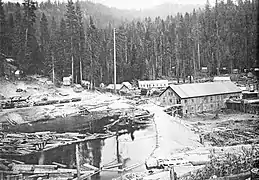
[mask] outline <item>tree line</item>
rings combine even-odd
[[[254,0],[239,0],[235,3],[231,0],[225,1],[218,1],[212,6],[207,2],[204,9],[195,9],[190,13],[183,14],[179,13],[175,16],[168,16],[164,19],[157,17],[153,19],[149,17],[142,20],[125,20],[115,23],[114,19],[110,19],[104,27],[98,26],[95,18],[80,8],[84,2],[68,0],[62,12],[57,7],[64,6],[64,3],[50,2],[43,2],[39,4],[30,0],[25,0],[22,4],[4,3],[0,0],[0,52],[15,58],[23,71],[27,73],[40,73],[51,76],[55,71],[55,79],[60,80],[66,76],[72,75],[73,83],[78,83],[82,80],[87,80],[97,85],[102,82],[106,84],[113,82],[113,32],[116,27],[116,39],[117,82],[130,81],[137,79],[156,79],[169,77],[182,78],[189,76],[200,77],[201,67],[208,67],[208,75],[217,75],[221,73],[221,69],[225,67],[231,72],[233,68],[248,69],[256,66],[257,40],[257,18],[258,2]]]

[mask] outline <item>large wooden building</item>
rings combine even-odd
[[[164,88],[168,87],[168,80],[145,80],[143,81],[138,81],[138,86],[140,89],[144,89],[157,88]]]
[[[172,85],[167,87],[167,89],[162,92],[159,96],[159,100],[162,105],[169,106],[173,106],[178,105],[182,107],[182,113],[185,114],[196,113],[206,111],[214,111],[219,109],[225,106],[225,100],[231,97],[237,98],[241,98],[241,91],[234,83],[227,81],[229,82],[220,82],[198,83],[190,84]]]

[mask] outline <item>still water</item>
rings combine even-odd
[[[155,147],[155,129],[152,125],[144,129],[133,132],[134,139],[130,134],[126,134],[119,136],[119,154],[123,159],[123,167],[128,167],[132,165],[137,163],[141,163],[142,165],[133,170],[134,172],[141,171],[145,170],[144,162],[150,155],[153,151]],[[80,143],[79,147],[80,157],[80,164],[89,163],[96,167],[101,167],[112,162],[117,163],[117,144],[116,137],[112,137],[104,140],[95,140],[87,142]],[[38,153],[35,155],[28,156],[23,160],[28,163],[47,164],[51,164],[52,162],[56,162],[68,165],[68,167],[72,168],[76,167],[75,152],[75,145],[70,145],[58,148],[49,151]],[[94,176],[92,176],[91,180],[110,180],[120,176],[120,174],[116,172],[111,172],[104,171]]]

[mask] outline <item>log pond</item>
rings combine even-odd
[[[135,164],[139,164],[141,165],[131,171],[137,172],[145,170],[145,161],[152,153],[156,146],[155,142],[155,129],[152,124],[144,129],[137,130],[132,133],[134,134],[124,134],[119,136],[118,139],[114,136],[103,140],[93,140],[85,142],[79,144],[80,165],[87,163],[99,168],[106,165],[111,163],[116,164],[118,161],[118,155],[122,164],[123,162],[122,168],[126,168],[131,166]],[[32,164],[51,164],[55,162],[67,165],[70,168],[75,168],[76,166],[75,144],[72,144],[47,151],[43,152],[37,152],[37,153],[17,158],[25,163]],[[110,180],[113,178],[119,177],[122,173],[115,172],[101,171],[101,172],[91,177],[91,180]]]

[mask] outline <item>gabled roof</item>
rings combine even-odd
[[[127,89],[128,87],[124,85],[122,84],[116,84],[116,90],[120,90],[123,86],[125,86]],[[114,89],[114,84],[110,84],[105,88],[108,89]]]
[[[122,82],[122,85],[124,85],[129,88],[133,87],[132,86],[129,82]]]
[[[169,88],[171,88],[180,98],[185,99],[185,98],[198,97],[214,95],[220,94],[239,93],[241,93],[241,91],[234,83],[227,81],[225,82],[216,82],[200,83],[186,84],[176,85],[172,85],[168,87],[165,91],[160,94],[160,96]]]

